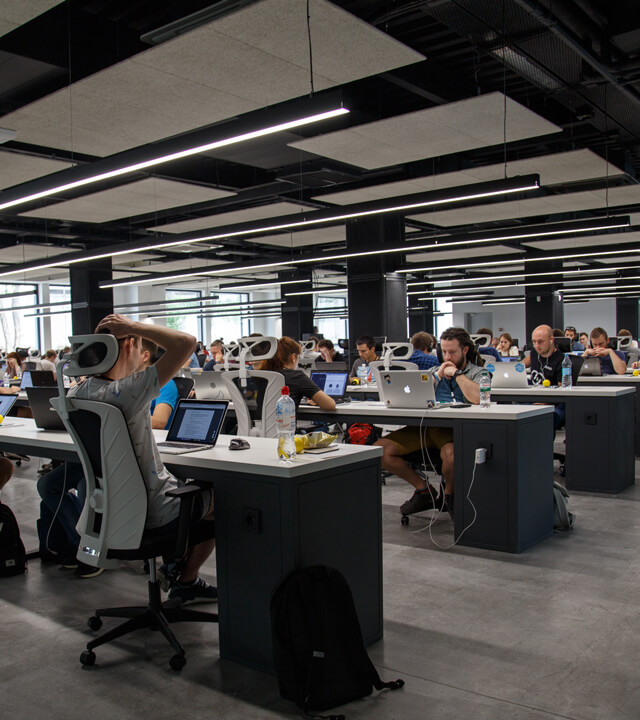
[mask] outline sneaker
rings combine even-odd
[[[184,566],[184,560],[180,561],[162,564],[157,571],[157,577],[161,587],[164,592],[169,592],[172,587],[177,584],[179,576]]]
[[[66,569],[77,570],[79,563],[75,556],[71,556],[64,559],[60,564],[60,569]]]
[[[83,579],[87,579],[95,577],[103,573],[105,568],[96,567],[77,561],[77,568],[75,572],[76,576]]]
[[[169,600],[172,601],[178,600],[181,604],[184,603],[199,600],[216,602],[218,598],[217,588],[205,582],[202,578],[198,577],[193,583],[187,584],[182,584],[178,582],[172,587],[169,593]]]
[[[416,490],[411,498],[400,506],[400,511],[402,515],[406,516],[425,511],[439,507],[438,502],[439,498],[434,495],[430,488],[421,491]]]

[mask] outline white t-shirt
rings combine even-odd
[[[46,359],[42,359],[40,362],[41,370],[45,371],[49,371],[55,373],[56,371],[56,365],[51,361]]]
[[[121,380],[113,381],[97,377],[92,377],[69,390],[69,396],[102,401],[120,408],[125,416],[132,442],[148,493],[148,508],[146,528],[150,529],[160,527],[174,520],[179,515],[179,499],[166,497],[164,492],[177,487],[177,481],[166,469],[160,457],[152,431],[149,408],[151,401],[160,395],[160,387],[155,366],[151,366],[141,372],[135,373]]]

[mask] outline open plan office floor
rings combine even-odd
[[[640,488],[637,484],[617,496],[574,493],[570,502],[578,517],[574,532],[551,537],[520,555],[460,547],[445,551],[433,546],[427,532],[413,533],[427,524],[422,518],[412,518],[410,527],[401,527],[398,505],[410,495],[404,482],[392,477],[383,488],[385,638],[369,650],[384,679],[405,678],[407,685],[402,691],[353,702],[346,710],[348,719],[520,720],[623,720],[640,716],[640,683],[638,679],[640,588],[638,547],[640,543]],[[168,669],[168,647],[156,633],[140,633],[101,650],[97,667],[83,670],[77,659],[87,639],[86,620],[94,607],[145,601],[146,585],[141,564],[128,564],[90,580],[80,580],[54,566],[32,561],[27,576],[0,580],[0,704],[3,716],[13,720],[111,718],[122,720],[144,716],[155,720],[300,717],[295,708],[279,698],[275,678],[219,659],[216,626],[177,626],[187,652],[188,664],[179,675]],[[33,479],[39,462],[35,459],[19,468],[2,497],[18,514],[26,546],[34,547],[37,503]],[[453,524],[443,516],[433,527],[434,538],[443,545],[451,541]],[[214,582],[215,564],[210,562],[203,575]]]

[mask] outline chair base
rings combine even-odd
[[[157,581],[148,583],[149,591],[149,604],[145,606],[138,606],[98,609],[88,621],[89,629],[99,630],[102,625],[102,617],[128,618],[125,622],[95,638],[87,643],[87,649],[79,656],[82,665],[93,665],[96,658],[93,649],[139,629],[160,630],[175,652],[174,656],[170,659],[170,666],[175,670],[180,670],[186,663],[185,652],[169,625],[178,622],[218,622],[218,615],[188,608],[163,606],[161,602],[160,585]]]

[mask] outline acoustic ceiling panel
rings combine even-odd
[[[479,182],[504,179],[504,163],[491,165],[379,185],[318,196],[315,199],[340,205],[376,200],[408,194],[459,186]],[[587,148],[564,153],[558,153],[510,162],[507,166],[507,177],[536,173],[540,174],[541,185],[545,186],[571,182],[591,180],[625,173]]]
[[[503,123],[505,96],[500,92],[484,95],[389,118],[295,142],[290,146],[363,168],[372,169],[499,144],[503,142]],[[560,128],[511,99],[506,97],[507,117],[506,138],[508,142],[560,132]]]
[[[278,202],[272,204],[201,217],[148,228],[155,231],[171,233],[195,232],[201,230],[257,220],[299,213],[303,210],[313,209],[312,207],[288,202]]]
[[[445,227],[519,218],[543,216],[569,212],[607,208],[607,194],[605,189],[534,197],[528,199],[486,204],[479,206],[427,213],[411,216],[411,219]],[[608,204],[610,208],[640,203],[640,185],[629,185],[610,189],[608,193]]]
[[[248,242],[259,244],[264,244],[283,247],[284,248],[296,248],[308,246],[328,244],[346,241],[346,231],[344,226],[335,226],[333,227],[322,228],[300,232],[294,232],[257,238],[253,238]]]
[[[3,247],[0,259],[0,263],[18,264],[55,256],[74,251],[76,248],[63,248],[52,245],[24,243]]]
[[[65,169],[72,165],[68,162],[10,152],[0,152],[0,189],[5,189],[39,177]]]
[[[59,4],[61,0],[9,0],[4,2],[0,3],[0,36],[7,34],[21,25],[31,20],[55,6]]]
[[[448,250],[424,252],[406,255],[406,263],[420,263],[421,265],[430,262],[438,262],[446,260],[462,260],[473,257],[479,258],[500,255],[520,254],[519,250],[505,246],[497,245],[489,247],[467,247],[456,250]]]
[[[49,218],[80,222],[101,223],[122,218],[126,218],[190,204],[213,200],[235,194],[227,191],[180,182],[154,178],[148,178],[135,182],[30,211],[20,214],[29,217]]]
[[[19,141],[104,156],[230,118],[243,113],[307,94],[309,90],[309,57],[305,2],[288,0],[264,0],[163,43],[47,96],[1,118],[0,125],[17,131]],[[326,0],[312,0],[310,6],[315,90],[321,90],[423,60],[423,56]]]
[[[524,243],[529,247],[547,251],[564,250],[577,250],[584,248],[631,243],[637,243],[640,239],[640,233],[630,232],[596,236],[579,236],[569,239],[559,239],[530,242]]]

